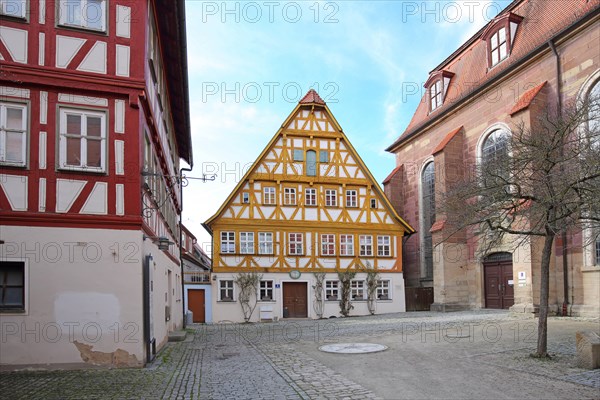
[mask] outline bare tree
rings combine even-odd
[[[495,139],[503,151],[490,152],[471,168],[467,168],[462,178],[445,188],[446,193],[435,194],[440,198],[438,206],[453,234],[468,232],[477,236],[479,251],[484,253],[502,244],[516,247],[537,237],[539,242],[543,242],[540,265],[541,273],[538,336],[537,349],[533,356],[547,357],[547,325],[549,290],[549,270],[555,237],[559,234],[591,228],[596,234],[591,236],[595,242],[600,219],[600,104],[596,98],[567,104],[560,113],[546,110],[529,124],[521,123],[514,127],[512,134],[500,135]]]

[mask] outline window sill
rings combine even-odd
[[[91,28],[84,27],[82,26],[70,25],[62,24],[58,23],[56,27],[58,28],[56,29],[64,29],[68,31],[71,31],[87,33],[105,37],[108,37],[108,33],[107,30],[99,30]]]
[[[581,268],[581,272],[599,272],[600,270],[600,265],[596,265],[594,266],[585,266]]]
[[[236,301],[234,300],[218,300],[217,303],[236,303]]]
[[[26,314],[26,310],[24,309],[18,309],[4,308],[0,308],[0,314]]]
[[[15,22],[22,23],[29,23],[28,17],[16,16],[8,14],[0,13],[0,17],[2,20]]]
[[[82,173],[98,175],[107,175],[107,174],[106,170],[88,168],[84,167],[59,167],[56,172],[67,173]]]
[[[4,168],[27,169],[27,164],[20,164],[8,162],[0,161],[0,166]]]
[[[263,299],[257,301],[260,303],[276,303],[276,301],[274,300],[261,300]]]

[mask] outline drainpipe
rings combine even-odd
[[[566,229],[561,232],[562,248],[563,279],[563,302],[561,316],[567,316],[568,310],[568,270],[567,237]],[[560,57],[552,40],[548,40],[548,45],[552,51],[555,57],[556,63],[557,96],[557,111],[560,117],[562,115],[563,108],[562,103],[562,74],[561,70]]]
[[[181,297],[183,320],[183,328],[186,328],[185,287],[184,282],[184,274],[183,251],[183,233],[182,229],[183,205],[183,171],[191,172],[193,168],[193,159],[189,168],[181,168],[179,172],[180,199],[180,204],[181,210],[179,224],[179,255],[181,267]]]

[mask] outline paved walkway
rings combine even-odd
[[[434,313],[412,313],[315,321],[289,321],[265,324],[194,325],[185,342],[169,344],[146,369],[0,373],[0,396],[7,399],[291,399],[443,398],[447,399],[492,398],[600,398],[600,370],[586,371],[575,367],[575,331],[580,330],[599,330],[598,320],[550,318],[550,349],[555,355],[551,361],[532,360],[528,355],[535,347],[537,321],[515,318],[504,312],[479,311],[442,314]],[[346,342],[381,343],[390,349],[380,353],[355,355],[323,353],[317,350],[321,344]]]

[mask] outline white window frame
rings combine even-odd
[[[387,279],[381,279],[377,281],[376,296],[377,301],[382,300],[392,300],[391,289],[391,280]],[[388,297],[382,299],[381,297],[384,296],[385,291],[386,292],[387,292],[386,296]]]
[[[304,255],[304,245],[303,243],[304,239],[304,235],[301,233],[288,233],[288,255],[295,256]]]
[[[358,207],[358,191],[353,189],[348,189],[350,190],[346,190],[346,207],[350,208],[354,208]]]
[[[89,26],[84,15],[83,10],[88,9],[88,0],[59,0],[57,11],[58,16],[57,17],[58,25],[66,27],[73,28],[95,31],[96,32],[107,32],[107,0],[101,0],[101,11],[102,13],[101,28]],[[67,5],[70,3],[72,4],[77,2],[81,3],[80,8],[83,12],[80,16],[80,23],[70,22],[68,21],[71,6]]]
[[[328,301],[338,301],[339,299],[339,281],[337,280],[326,280],[325,283],[325,300]],[[336,297],[331,299],[329,297]]]
[[[340,237],[340,256],[354,256],[354,235],[350,234],[341,234]]]
[[[259,293],[258,300],[262,302],[271,302],[275,301],[274,296],[274,281],[272,280],[261,280],[259,284]],[[270,296],[267,295],[270,293]]]
[[[253,254],[255,253],[254,246],[254,239],[255,237],[254,232],[241,232],[239,233],[240,237],[240,254]]]
[[[22,167],[27,165],[28,131],[29,133],[28,125],[29,121],[28,104],[15,102],[1,101],[0,106],[0,165],[18,166]],[[8,133],[21,133],[21,155],[22,161],[18,162],[6,160],[6,141]],[[7,117],[7,108],[11,108],[20,109],[22,112],[22,124],[21,129],[17,130],[7,128],[6,124],[8,120]]]
[[[337,190],[335,189],[325,189],[325,206],[328,207],[337,207]]]
[[[360,234],[359,239],[360,253],[359,251],[360,256],[368,257],[372,257],[373,255],[373,236],[371,235],[361,235]]]
[[[272,186],[265,186],[267,187],[263,187],[263,205],[276,205],[276,188]]]
[[[314,188],[309,188],[305,189],[305,205],[308,206],[316,206],[317,204],[317,190]]]
[[[508,35],[507,28],[504,26],[494,32],[490,38],[489,44],[490,46],[490,62],[492,67],[498,64],[502,61],[508,58],[509,53],[508,44]],[[501,42],[500,35],[500,31],[504,32],[504,38]],[[504,55],[502,50],[502,46],[504,46]],[[494,62],[494,57],[495,55],[497,58]]]
[[[235,254],[235,232],[231,231],[224,231],[220,233],[220,254]]]
[[[389,235],[378,235],[377,238],[377,253],[378,257],[391,257],[391,236]]]
[[[259,248],[258,247],[259,254],[264,255],[269,255],[273,254],[273,233],[271,232],[259,232],[258,234]]]
[[[27,0],[0,0],[0,15],[7,17],[17,18],[27,20]],[[19,11],[19,14],[6,12],[7,6],[11,6],[7,9],[10,11],[11,9],[10,7],[17,6],[16,10]]]
[[[335,246],[336,248],[335,239],[335,234],[322,234],[320,235],[321,243],[321,256],[334,256],[336,255],[336,251]]]
[[[294,188],[284,188],[284,193],[283,204],[286,205],[295,205],[297,204],[296,197],[296,189]]]
[[[430,102],[430,112],[431,112],[442,106],[443,102],[443,89],[442,80],[438,78],[431,86],[429,90]]]
[[[87,109],[60,106],[59,111],[59,129],[60,135],[59,142],[59,168],[63,169],[72,170],[94,172],[106,172],[107,158],[107,112]],[[81,138],[80,147],[81,156],[80,165],[67,165],[67,137],[76,137]],[[100,167],[90,166],[87,165],[87,140],[100,141]],[[86,122],[88,117],[99,117],[101,120],[101,134],[100,139],[87,137],[87,126]],[[77,115],[81,116],[81,135],[66,135],[67,123],[67,114]]]
[[[235,287],[234,280],[232,279],[222,279],[224,280],[219,280],[219,285],[218,289],[219,293],[219,301],[224,302],[235,302]],[[222,292],[223,290],[231,293],[231,299],[226,298],[230,296],[227,296],[223,297]],[[225,288],[224,286],[225,283]]]
[[[365,284],[364,280],[352,280],[351,283],[351,300],[356,301],[365,300]],[[359,294],[360,292],[360,297],[358,296]]]

